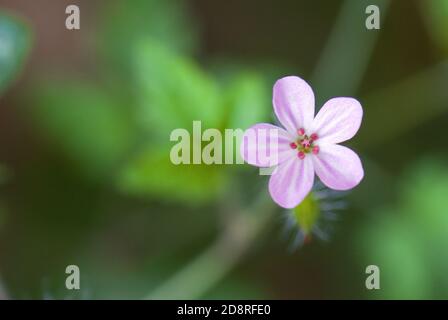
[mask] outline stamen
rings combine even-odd
[[[298,155],[299,159],[303,160],[305,157],[305,153],[301,151],[297,153],[299,154]]]
[[[318,154],[320,150],[319,146],[315,146],[312,148],[312,152],[314,155]]]
[[[301,128],[297,130],[298,135],[302,136],[306,133],[305,132],[304,128]]]
[[[315,133],[314,133],[310,136],[311,140],[313,140],[314,141],[318,139],[318,135]]]
[[[293,149],[297,149],[297,144],[293,142],[291,144],[290,142],[290,147]]]

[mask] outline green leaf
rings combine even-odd
[[[443,49],[448,53],[448,1],[438,0],[427,0],[420,3],[422,7],[426,24],[434,41]]]
[[[381,270],[381,289],[376,295],[386,298],[397,299],[414,299],[443,298],[448,292],[448,282],[446,276],[448,261],[444,258],[446,251],[448,220],[447,212],[448,176],[445,162],[426,158],[410,167],[402,180],[399,201],[393,206],[377,210],[362,229],[361,238],[358,242],[363,244],[362,252],[367,263],[377,264]]]
[[[252,72],[242,72],[233,79],[227,93],[227,102],[229,106],[227,128],[240,128],[244,130],[257,123],[266,121],[272,109],[270,102],[271,101],[270,94],[270,88],[261,76]]]
[[[37,86],[33,95],[33,106],[31,110],[34,121],[40,131],[54,143],[89,176],[96,177],[103,177],[113,174],[116,167],[123,158],[128,150],[132,141],[133,135],[130,117],[122,104],[115,100],[107,93],[100,89],[86,83],[76,82],[65,83],[49,82],[42,85]]]
[[[173,53],[154,41],[146,40],[137,49],[135,61],[135,69],[138,85],[137,91],[140,95],[140,118],[145,129],[156,136],[162,144],[169,143],[169,136],[172,130],[178,128],[191,128],[193,120],[201,120],[203,129],[208,127],[219,128],[222,122],[223,109],[218,88],[215,82],[197,66],[194,62]]]
[[[134,0],[130,2],[118,0],[109,0],[107,6],[102,7],[100,19],[100,33],[98,37],[101,52],[112,62],[111,66],[115,68],[118,66],[126,71],[130,71],[132,64],[132,50],[129,50],[138,42],[149,37],[161,43],[171,50],[181,53],[190,53],[194,51],[197,42],[196,29],[193,25],[182,2],[175,0]]]
[[[174,165],[170,160],[170,149],[148,149],[132,161],[124,171],[119,182],[120,188],[126,192],[143,196],[148,195],[155,196],[170,201],[182,201],[193,204],[209,201],[218,195],[225,187],[226,177],[220,167],[211,165]]]
[[[424,257],[424,246],[414,232],[413,227],[401,219],[394,218],[394,211],[387,210],[382,212],[382,220],[375,223],[370,223],[369,228],[363,229],[364,239],[361,241],[365,246],[361,252],[366,256],[366,265],[371,264],[377,265],[380,269],[381,283],[381,289],[377,292],[371,292],[372,295],[378,295],[384,299],[422,299],[427,298],[431,293],[431,282],[429,265]]]
[[[444,163],[435,159],[425,158],[422,162],[415,165],[411,168],[413,174],[405,178],[402,184],[402,188],[401,197],[403,205],[402,212],[408,212],[409,216],[422,233],[427,234],[426,239],[434,242],[433,245],[438,242],[444,242],[448,241],[448,235],[446,231],[448,227],[448,220],[446,195],[448,194],[448,172]]]
[[[30,32],[27,26],[21,21],[13,17],[0,12],[0,94],[4,92],[6,88],[13,80],[17,74],[21,69],[30,48],[31,38]]]
[[[259,74],[252,72],[244,71],[230,77],[230,84],[226,89],[224,100],[226,115],[224,123],[225,129],[238,129],[245,130],[256,123],[265,122],[269,118],[268,116],[272,109],[270,105],[270,90],[263,78]],[[232,144],[228,143],[225,144],[225,152],[233,155],[236,162],[236,155],[239,154],[239,144],[235,138]],[[238,169],[248,169],[250,166],[238,166]],[[228,168],[236,168],[232,166]]]

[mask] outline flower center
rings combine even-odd
[[[304,159],[306,155],[310,153],[317,154],[319,153],[319,146],[315,145],[315,141],[318,139],[318,135],[316,133],[312,133],[312,134],[308,136],[303,128],[297,129],[298,137],[295,142],[290,143],[290,147],[297,150],[299,159]]]

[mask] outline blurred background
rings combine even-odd
[[[0,0],[0,298],[29,299],[181,298],[236,299],[448,299],[448,162],[446,129],[448,121],[448,0],[346,1],[249,0],[245,1],[163,0]],[[267,193],[267,177],[258,175],[257,169],[246,165],[208,166],[204,165],[174,166],[169,162],[169,134],[173,128],[191,128],[193,120],[203,120],[203,128],[246,128],[259,121],[275,122],[271,104],[272,84],[280,77],[293,74],[308,80],[315,92],[318,106],[333,96],[355,96],[364,106],[364,119],[359,134],[346,144],[357,151],[363,162],[366,177],[357,188],[333,201],[324,189],[308,208],[311,219],[293,219],[292,232],[287,218],[295,215],[273,205]],[[73,292],[65,289],[66,265],[77,264],[81,271],[81,290]],[[366,266],[373,264],[381,269],[381,290],[366,290]],[[67,30],[65,8],[72,3],[80,7],[81,30]],[[365,29],[366,9],[372,3],[380,8],[381,30]],[[314,234],[306,244],[299,245],[300,235]]]

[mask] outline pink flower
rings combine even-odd
[[[269,191],[274,201],[283,208],[294,208],[307,196],[313,185],[315,172],[327,187],[337,190],[348,190],[359,184],[363,177],[364,173],[361,162],[357,154],[349,148],[337,144],[351,139],[359,129],[362,119],[363,111],[359,102],[353,98],[339,97],[328,100],[314,118],[315,104],[314,93],[309,85],[299,77],[291,76],[280,79],[276,82],[273,89],[273,101],[274,111],[279,121],[285,129],[266,123],[259,123],[246,130],[241,147],[241,155],[247,163],[260,167],[266,167],[277,166],[269,181]]]

